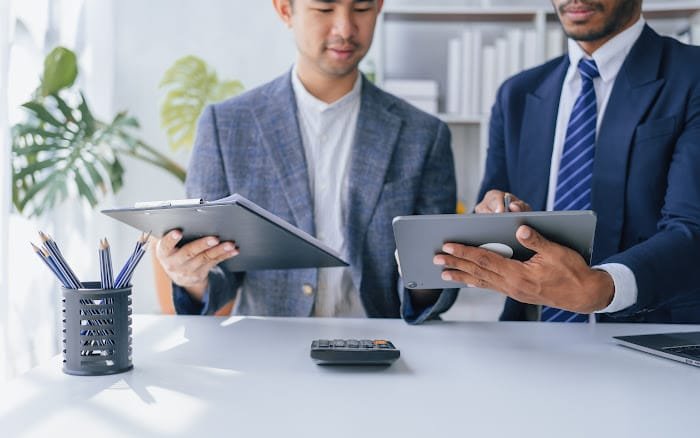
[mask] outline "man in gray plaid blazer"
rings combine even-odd
[[[218,263],[246,250],[209,236],[176,248],[182,233],[173,231],[158,243],[157,256],[174,284],[173,298],[178,313],[211,314],[235,298],[234,314],[281,316],[341,316],[402,317],[415,324],[438,316],[453,304],[457,291],[410,291],[402,287],[394,257],[395,248],[391,220],[399,215],[453,213],[456,205],[455,175],[448,128],[436,118],[377,88],[359,73],[357,66],[369,47],[381,1],[362,1],[274,0],[277,13],[294,30],[300,54],[293,69],[273,81],[233,99],[208,107],[201,117],[186,184],[188,197],[216,200],[237,192],[264,208],[318,238],[342,254],[351,266],[347,268],[276,270],[231,273]]]

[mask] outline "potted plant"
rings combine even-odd
[[[137,120],[126,112],[120,112],[109,122],[101,121],[94,116],[83,93],[74,86],[78,73],[78,63],[74,53],[63,47],[57,47],[51,51],[45,59],[41,82],[31,101],[22,105],[29,115],[26,120],[13,126],[12,131],[13,203],[18,211],[28,216],[40,216],[73,194],[84,200],[94,207],[105,194],[118,192],[122,187],[125,170],[121,159],[126,156],[149,163],[168,172],[181,181],[185,181],[185,171],[181,166],[141,140],[136,135],[139,125]]]

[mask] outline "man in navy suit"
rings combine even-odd
[[[517,232],[518,240],[537,254],[526,263],[508,260],[486,250],[448,243],[434,261],[446,267],[442,277],[499,291],[508,296],[501,320],[586,321],[592,313],[599,321],[700,323],[700,96],[700,49],[658,35],[643,21],[640,0],[554,0],[554,4],[569,40],[569,54],[517,75],[503,83],[492,111],[488,157],[476,212],[593,209],[598,218],[591,269],[576,252],[548,241],[531,228],[522,225]],[[511,193],[514,201],[504,207],[504,194]]]
[[[235,299],[234,313],[248,315],[293,316],[401,317],[415,324],[436,317],[454,302],[456,291],[408,291],[401,284],[393,255],[395,247],[391,222],[396,215],[454,213],[456,202],[456,188],[449,130],[443,122],[378,89],[360,73],[357,66],[369,48],[383,0],[273,0],[274,7],[285,24],[292,29],[299,52],[293,69],[271,82],[232,99],[206,108],[201,118],[186,183],[188,197],[214,200],[238,193],[316,237],[343,255],[351,267],[339,268],[253,271],[244,273],[230,273],[219,263],[247,250],[209,236],[177,248],[182,233],[173,231],[158,242],[157,257],[174,283],[173,296],[177,313],[210,314]]]

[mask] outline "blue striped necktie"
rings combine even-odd
[[[554,206],[554,210],[586,210],[591,209],[591,191],[596,138],[597,116],[597,106],[594,79],[600,75],[594,60],[581,59],[578,66],[582,81],[582,86],[580,94],[576,100],[569,120],[558,175]],[[552,322],[588,322],[588,315],[571,312],[547,306],[542,306],[541,321]]]

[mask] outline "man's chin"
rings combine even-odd
[[[350,64],[341,65],[333,64],[327,64],[321,65],[321,70],[327,74],[331,76],[342,77],[352,74],[357,69],[358,63],[354,63]]]
[[[565,34],[570,38],[576,41],[581,41],[585,42],[594,41],[605,37],[606,33],[604,29],[600,28],[600,26],[592,27],[586,23],[568,25],[564,27]]]

